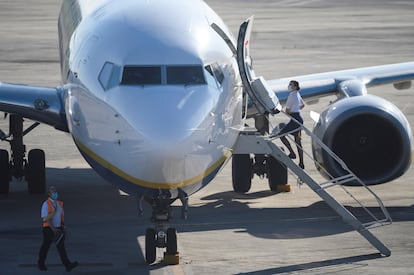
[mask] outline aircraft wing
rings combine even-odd
[[[369,87],[393,83],[395,88],[400,89],[411,88],[411,79],[414,79],[414,62],[401,63],[379,66],[367,67],[355,69],[336,71],[325,73],[297,76],[274,80],[268,80],[267,83],[276,94],[280,101],[285,102],[289,93],[287,86],[290,80],[294,79],[300,83],[301,89],[301,96],[308,101],[325,96],[332,95],[347,96],[362,95],[366,93],[366,87]]]
[[[55,88],[32,86],[4,83],[0,82],[0,111],[7,113],[17,114],[29,119],[50,125],[56,128],[56,129],[68,132],[68,128],[67,124],[63,98],[65,91],[63,88],[59,87]]]

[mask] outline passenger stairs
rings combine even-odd
[[[296,175],[300,184],[304,183],[328,204],[342,219],[371,243],[379,252],[385,256],[391,256],[391,251],[368,230],[372,228],[391,224],[392,220],[387,210],[379,197],[360,179],[354,174],[338,156],[307,128],[302,125],[302,131],[312,138],[312,142],[317,142],[330,157],[338,163],[346,173],[338,177],[331,176],[318,162],[313,159],[312,155],[308,153],[302,148],[305,157],[309,158],[317,167],[321,171],[329,178],[326,180],[320,180],[317,176],[313,177],[306,170],[301,168],[285,153],[281,147],[274,143],[280,139],[281,135],[273,135],[263,136],[253,129],[249,130],[248,128],[241,132],[236,146],[232,154],[248,154],[250,153],[271,155]],[[353,186],[360,185],[357,189],[364,188],[375,200],[381,213],[374,214],[369,208],[363,205],[360,199],[349,191],[353,188],[345,185],[351,182]],[[364,222],[360,221],[354,214],[334,198],[338,193],[337,191],[333,192],[327,192],[336,188],[344,191],[364,213],[363,215],[358,215]],[[288,133],[284,134],[290,141],[292,145],[295,143]]]
[[[329,174],[318,162],[314,160],[312,155],[303,150],[306,157],[310,158],[312,162],[316,164],[318,170],[327,176],[328,180],[319,180],[317,176],[313,177],[306,170],[301,168],[285,154],[285,152],[275,143],[282,136],[274,135],[263,136],[258,133],[257,129],[242,129],[235,147],[232,154],[258,154],[271,155],[290,170],[298,177],[299,181],[305,183],[331,207],[342,219],[356,230],[365,238],[382,254],[390,257],[391,251],[368,230],[374,227],[390,224],[392,221],[390,216],[379,197],[354,174],[338,156],[333,152],[316,136],[308,129],[302,125],[302,131],[309,135],[313,142],[318,143],[321,148],[345,171],[343,175],[336,177]],[[236,56],[243,87],[248,96],[258,113],[265,117],[269,114],[281,113],[287,115],[287,120],[292,118],[282,111],[278,98],[263,77],[256,77],[252,65],[249,48],[253,17],[251,17],[241,24],[237,41],[237,49],[230,43],[228,43],[233,52]],[[367,191],[369,195],[373,197],[378,205],[382,213],[378,217],[367,207],[362,204],[360,199],[349,191],[346,185],[347,183],[358,184]],[[334,198],[337,194],[333,189],[341,189],[353,199],[357,204],[366,214],[361,217],[365,220],[368,216],[369,221],[365,222],[361,222],[354,214]],[[223,37],[224,41],[230,41],[222,31],[218,30],[218,34]],[[288,132],[284,135],[291,140]],[[249,113],[247,107],[245,114]]]

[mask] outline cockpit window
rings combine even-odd
[[[201,66],[194,65],[194,66],[166,66],[167,80],[167,84],[172,85],[199,85],[206,84],[204,77],[203,70]]]
[[[161,66],[124,66],[123,74],[121,84],[124,85],[159,85],[162,83],[161,72]]]
[[[193,85],[202,85],[206,84],[205,74],[203,67],[199,65],[165,65],[155,66],[129,65],[124,67],[122,76],[121,85]],[[101,78],[106,79],[108,74],[110,74],[110,68],[104,68]]]
[[[221,88],[224,80],[224,75],[220,67],[217,63],[213,63],[211,64],[206,66],[205,68],[208,73],[208,82],[211,84],[215,82],[216,85],[220,88]]]
[[[102,68],[98,77],[98,79],[102,87],[105,91],[108,90],[113,87],[117,86],[119,83],[121,68],[121,67],[110,62],[105,62],[105,63]]]

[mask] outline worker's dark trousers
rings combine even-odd
[[[38,264],[44,265],[50,246],[54,240],[55,235],[50,227],[43,227],[43,242],[39,252]],[[65,237],[64,236],[56,246],[58,250],[63,265],[67,266],[71,263],[70,262],[67,256],[65,247],[64,242]]]

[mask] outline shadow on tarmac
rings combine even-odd
[[[200,199],[208,203],[192,207],[190,198],[189,219],[185,220],[181,219],[181,205],[174,205],[172,225],[182,232],[230,229],[238,229],[242,228],[251,235],[262,238],[276,238],[280,239],[309,238],[338,234],[350,231],[352,228],[342,222],[341,218],[323,201],[316,202],[308,206],[295,208],[252,208],[248,206],[258,199],[274,196],[276,198],[278,194],[270,191],[262,191],[253,193],[243,194],[228,191],[216,193]],[[69,169],[47,168],[48,182],[57,186],[61,198],[66,204],[67,220],[79,225],[105,224],[112,222],[125,222],[129,224],[136,224],[140,227],[150,226],[151,208],[144,203],[144,216],[139,218],[136,199],[132,196],[121,196],[117,189],[102,179],[91,169]],[[0,196],[0,215],[4,217],[10,209],[15,209],[14,216],[23,218],[15,220],[25,220],[25,224],[14,224],[0,225],[0,233],[5,233],[9,230],[18,228],[23,233],[26,229],[39,224],[39,213],[41,204],[46,197],[45,195],[29,195],[25,187],[13,191],[7,196]],[[414,221],[414,205],[407,207],[387,207],[394,222]],[[363,211],[362,207],[346,207],[359,218]],[[380,213],[380,209],[376,207],[367,207],[372,213]],[[262,226],[271,222],[274,226]],[[20,184],[26,186],[25,182],[13,184]],[[76,217],[72,221],[72,215]]]
[[[305,207],[289,208],[250,208],[249,205],[256,199],[271,196],[277,197],[276,193],[269,191],[264,191],[248,194],[240,194],[231,192],[222,192],[207,196],[201,199],[211,201],[206,204],[199,207],[191,207],[189,210],[189,220],[177,225],[180,232],[185,232],[209,230],[237,229],[237,232],[246,232],[256,237],[274,239],[294,239],[311,238],[338,234],[353,231],[353,228],[343,222],[341,218],[323,201],[319,201]],[[414,205],[407,207],[386,207],[394,222],[409,221],[414,221]],[[346,206],[346,208],[363,222],[371,221],[369,216],[365,212],[362,207],[354,207]],[[383,218],[380,207],[367,207],[376,217]]]
[[[77,256],[86,255],[86,264],[101,263],[100,255],[109,255],[114,252],[123,254],[131,265],[145,266],[145,257],[142,253],[143,248],[134,240],[145,234],[145,228],[150,226],[151,209],[145,204],[143,218],[138,215],[136,198],[128,196],[121,196],[117,190],[94,173],[92,169],[67,169],[47,168],[48,182],[57,186],[60,197],[65,201],[66,218],[70,231],[69,245]],[[258,199],[273,196],[277,198],[278,194],[268,191],[263,191],[246,194],[239,194],[230,191],[217,193],[201,198],[201,204],[194,206],[190,204],[188,220],[180,219],[181,206],[174,204],[172,226],[180,232],[198,232],[230,229],[237,233],[247,233],[258,238],[273,239],[285,239],[308,238],[339,234],[353,230],[350,226],[346,225],[336,213],[321,200],[305,207],[291,208],[267,208],[263,209],[249,207]],[[13,187],[9,195],[0,197],[0,217],[8,217],[13,208],[13,216],[5,223],[0,224],[0,242],[4,244],[1,249],[0,253],[4,254],[9,245],[18,246],[32,240],[32,254],[36,254],[40,237],[40,205],[46,197],[42,195],[29,195],[26,190],[26,183],[22,182]],[[282,267],[245,274],[274,273],[289,272],[374,259],[382,256],[376,254],[364,255]],[[407,207],[391,207],[387,208],[395,222],[414,220],[414,205]],[[359,213],[363,209],[348,207],[349,211]],[[379,209],[374,207],[368,209],[377,214]],[[161,268],[163,265],[147,267],[153,269]],[[85,237],[85,232],[92,235]]]
[[[356,267],[348,264],[355,264],[363,261],[377,259],[383,257],[380,253],[374,253],[372,254],[363,255],[357,256],[347,257],[321,261],[300,264],[280,267],[276,268],[272,268],[258,271],[242,273],[237,274],[244,275],[248,275],[271,274],[277,274],[284,273],[297,272],[320,268],[324,268],[330,266],[335,266],[346,265],[343,270],[349,270],[349,273]]]

